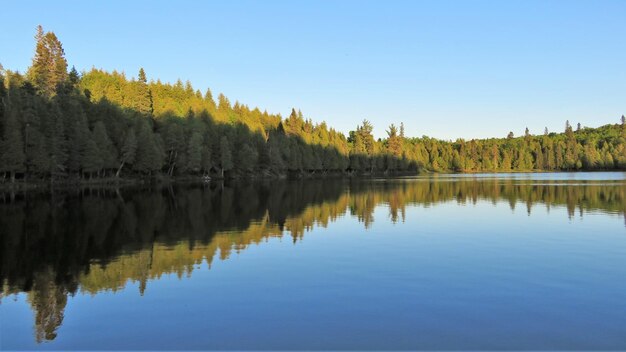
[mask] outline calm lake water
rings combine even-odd
[[[626,173],[552,173],[548,174],[444,175],[417,178],[244,183],[133,189],[97,189],[49,194],[0,194],[0,279],[3,284],[0,308],[0,349],[179,349],[263,350],[426,349],[542,349],[626,349]]]

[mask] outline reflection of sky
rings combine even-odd
[[[626,179],[626,172],[558,172],[554,173],[540,172],[524,172],[520,173],[484,173],[444,174],[435,174],[427,176],[421,176],[416,178],[421,179],[436,179],[438,180],[451,178],[452,179],[501,179],[505,180],[509,179],[530,180],[545,180],[556,181],[563,180],[586,181],[610,181],[617,180],[622,181]]]
[[[103,293],[94,296],[79,294],[69,299],[65,321],[53,343],[34,346],[23,297],[3,301],[2,310],[12,316],[19,316],[18,324],[3,324],[4,349],[19,346],[47,349],[89,348],[95,345],[109,349],[157,348],[162,349],[430,349],[453,348],[488,349],[625,349],[626,323],[624,278],[626,274],[626,234],[621,217],[599,213],[587,213],[569,218],[565,206],[534,205],[529,216],[525,203],[518,202],[514,210],[504,201],[460,204],[450,201],[427,206],[407,206],[405,220],[391,223],[389,206],[379,205],[374,212],[374,221],[367,230],[354,216],[341,217],[326,228],[316,227],[294,245],[289,236],[253,245],[224,261],[215,260],[209,270],[206,263],[189,278],[178,279],[174,273],[150,282],[144,296],[139,296],[137,284],[131,284],[117,294]]]

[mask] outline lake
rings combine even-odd
[[[590,173],[494,174],[438,175],[408,178],[341,180],[268,181],[112,189],[85,189],[50,193],[0,194],[0,276],[3,286],[0,308],[0,349],[23,349],[296,350],[447,350],[456,349],[489,350],[626,350],[626,173]]]

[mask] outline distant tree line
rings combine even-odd
[[[294,108],[287,118],[236,102],[232,103],[221,93],[216,102],[211,91],[202,92],[179,80],[174,84],[148,80],[145,71],[140,68],[137,78],[128,78],[122,73],[94,69],[80,74],[74,67],[69,71],[62,44],[53,32],[44,32],[40,25],[37,29],[35,55],[26,75],[0,68],[0,179],[13,181],[17,178],[31,180],[81,178],[206,175],[214,176],[349,173],[415,172],[425,170],[439,172],[562,170],[626,170],[626,126],[623,115],[619,124],[584,129],[579,123],[575,131],[567,121],[564,133],[549,133],[546,129],[543,135],[531,135],[527,128],[524,136],[515,138],[511,132],[506,138],[443,141],[427,137],[407,138],[402,125],[390,124],[385,139],[374,139],[372,124],[366,120],[347,136],[323,123],[314,123]]]

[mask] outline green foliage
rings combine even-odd
[[[226,136],[222,136],[220,140],[220,166],[223,171],[230,171],[233,167],[232,154],[230,144]]]
[[[132,176],[153,175],[162,171],[172,176],[210,174],[233,176],[269,172],[273,174],[331,172],[338,173],[415,172],[421,170],[440,172],[465,172],[527,170],[626,170],[626,124],[623,117],[619,124],[573,130],[568,121],[564,133],[544,133],[540,136],[531,135],[528,129],[517,139],[511,131],[505,138],[447,141],[427,137],[413,138],[405,136],[404,124],[391,124],[384,139],[374,140],[374,126],[367,120],[346,135],[331,128],[324,121],[317,124],[294,107],[287,119],[238,102],[233,103],[223,94],[219,94],[216,102],[210,89],[203,95],[188,82],[164,83],[158,80],[148,81],[144,70],[140,69],[137,79],[127,79],[123,73],[94,69],[80,74],[74,69],[68,74],[62,47],[55,34],[38,29],[35,58],[27,76],[4,70],[0,72],[0,130],[2,141],[0,172],[13,177],[52,178],[85,176],[99,177],[109,174]]]
[[[96,143],[91,137],[86,140],[85,146],[82,165],[82,172],[86,173],[90,173],[99,172],[103,168],[104,164],[100,149]]]
[[[255,170],[258,157],[258,152],[252,147],[249,144],[245,143],[238,153],[238,166],[241,170],[250,172]]]
[[[48,141],[50,157],[49,167],[49,171],[51,178],[62,176],[65,172],[65,166],[67,161],[68,155],[66,147],[66,140],[63,120],[57,106],[55,106],[50,117],[51,131]]]
[[[47,96],[52,96],[55,92],[58,84],[65,82],[67,78],[67,62],[65,58],[65,54],[61,43],[53,32],[44,32],[42,27],[38,25],[37,29],[35,54],[28,72],[29,79],[40,92]]]
[[[112,169],[117,167],[117,157],[115,149],[112,142],[109,137],[104,124],[102,121],[99,121],[94,124],[93,139],[94,143],[98,151],[99,156],[102,161],[102,168],[108,169]]]
[[[199,131],[194,131],[192,134],[188,144],[187,151],[187,165],[186,169],[191,173],[195,173],[199,172],[203,165],[202,162],[202,136]]]
[[[138,80],[132,83],[132,92],[134,96],[131,97],[132,104],[132,108],[138,112],[145,115],[151,115],[153,112],[153,101],[151,92],[148,86],[145,71],[141,68],[138,75]]]
[[[150,174],[161,169],[162,165],[162,154],[158,144],[157,145],[156,137],[147,121],[141,120],[139,122],[139,132],[137,138],[137,145],[136,158],[132,169],[141,173]]]
[[[0,171],[11,173],[10,174],[12,182],[16,172],[20,172],[24,171],[25,155],[23,151],[23,141],[19,126],[16,118],[16,114],[13,109],[9,109],[4,124],[4,132],[1,145],[2,147],[0,153]]]
[[[398,134],[398,130],[394,124],[391,124],[387,132],[388,136],[387,143],[387,149],[393,156],[400,157],[402,153],[402,138]]]
[[[121,162],[126,163],[133,164],[135,160],[137,148],[137,142],[136,135],[132,127],[127,133],[121,151]]]

